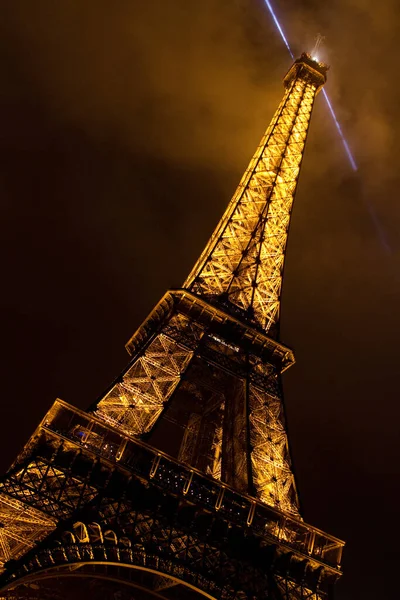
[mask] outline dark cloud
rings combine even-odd
[[[88,406],[125,364],[124,343],[168,287],[180,285],[207,240],[281,97],[283,75],[291,63],[262,0],[184,0],[133,2],[96,0],[16,1],[5,4],[0,25],[0,197],[2,209],[3,320],[3,470],[8,465],[56,395],[82,407]],[[274,4],[296,53],[310,48],[318,31],[327,37],[320,56],[331,64],[327,87],[360,170],[353,174],[322,97],[317,100],[293,217],[284,284],[282,339],[296,349],[297,364],[284,378],[291,443],[306,520],[348,541],[345,557],[345,576],[338,589],[337,599],[397,598],[396,569],[398,558],[396,525],[399,452],[397,339],[400,326],[398,159],[396,144],[399,134],[397,64],[397,36],[400,9],[397,1],[343,0],[334,3],[282,0]]]

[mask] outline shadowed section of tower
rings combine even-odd
[[[284,79],[285,94],[226,211],[202,254],[183,286],[213,302],[218,302],[240,308],[246,317],[274,337],[278,334],[283,267],[291,212],[315,96],[325,81],[327,67],[304,54],[294,64]]]

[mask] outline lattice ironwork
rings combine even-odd
[[[315,62],[304,54],[291,69],[285,79],[286,90],[282,101],[251,161],[226,211],[197,263],[183,286],[209,298],[221,298],[238,307],[272,336],[277,336],[280,312],[280,300],[284,259],[291,212],[315,96],[325,81],[326,67]]]
[[[258,496],[265,502],[293,514],[299,514],[296,487],[290,459],[287,435],[283,411],[282,398],[278,396],[272,396],[252,385],[249,392],[250,414],[250,441],[252,449],[251,456],[253,468],[254,484]]]
[[[1,484],[16,496],[25,498],[25,509],[29,511],[29,504],[36,505],[37,479],[28,477],[33,464],[43,465],[47,472],[53,472],[71,488],[91,491],[91,499],[79,503],[77,493],[72,493],[73,507],[68,495],[59,495],[58,503],[45,502],[55,494],[49,487],[43,491],[41,520],[48,519],[64,506],[64,518],[56,523],[51,521],[52,534],[13,563],[3,577],[3,584],[12,596],[17,586],[74,573],[85,566],[120,565],[120,580],[130,579],[126,572],[132,569],[146,569],[173,579],[180,585],[189,585],[216,598],[300,598],[302,594],[315,600],[325,599],[327,593],[340,573],[338,567],[343,543],[282,512],[273,509],[159,453],[154,449],[115,430],[105,423],[58,400],[28,443],[28,452],[23,453]],[[288,596],[278,591],[282,581],[291,590]],[[81,431],[90,432],[87,436],[80,435]]]
[[[27,504],[0,492],[0,573],[3,569],[5,563],[12,559],[23,555],[37,543],[44,538],[55,528],[56,520],[44,514],[32,506],[27,506]]]
[[[59,469],[52,464],[37,457],[20,469],[14,472],[4,481],[0,483],[0,490],[18,498],[55,517],[61,518],[69,515],[80,506],[91,500],[96,494],[96,489],[71,476],[69,469]]]
[[[164,313],[162,323],[153,325],[156,335],[148,344],[144,353],[135,358],[123,378],[98,405],[96,415],[131,435],[148,434],[146,440],[183,461],[244,491],[249,491],[268,504],[293,514],[299,514],[297,493],[290,460],[279,376],[282,365],[274,364],[275,346],[260,356],[259,348],[245,347],[242,337],[233,332],[238,323],[227,314],[215,307],[212,316],[204,314],[207,304],[194,296],[190,311],[181,301],[182,295],[188,296],[188,292],[176,292],[170,305],[170,313]],[[175,428],[176,451],[162,440]],[[138,429],[138,423],[149,423],[149,388],[152,393],[150,406],[152,427]],[[155,394],[158,378],[168,387]],[[257,333],[242,325],[250,339]],[[166,366],[174,362],[166,377]],[[176,306],[190,314],[176,312]],[[150,380],[148,363],[152,368]],[[147,371],[143,377],[145,363]]]
[[[151,342],[142,355],[137,358],[122,378],[121,382],[116,384],[113,388],[101,401],[98,406],[98,413],[106,420],[115,426],[132,435],[140,435],[149,431],[159,416],[165,404],[175,389],[192,356],[191,350],[182,346],[164,334],[160,334]]]
[[[6,475],[0,479],[0,593],[9,600],[75,597],[72,586],[67,594],[65,581],[79,578],[128,584],[144,599],[192,599],[201,595],[216,599],[247,600],[326,600],[339,573],[343,542],[308,525],[301,519],[288,445],[280,376],[294,361],[293,352],[277,340],[282,272],[291,210],[315,95],[325,81],[327,67],[303,54],[285,77],[285,95],[233,198],[218,227],[182,289],[168,291],[126,346],[133,359],[110,390],[86,413],[57,400]],[[100,590],[102,600],[115,598],[112,586]],[[95,589],[89,584],[87,596],[95,597]],[[129,597],[120,589],[120,600]]]

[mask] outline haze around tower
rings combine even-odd
[[[1,106],[0,177],[3,224],[0,249],[3,260],[3,423],[3,471],[57,395],[84,408],[104,389],[126,361],[124,343],[168,286],[180,286],[221,214],[281,95],[281,78],[290,63],[261,0],[138,3],[94,1],[20,2],[6,3],[0,24]],[[297,364],[284,378],[290,437],[306,517],[348,541],[344,566],[346,574],[337,599],[396,597],[397,583],[385,577],[396,570],[398,551],[392,521],[397,513],[398,461],[397,341],[400,322],[398,163],[396,144],[399,132],[397,66],[398,2],[390,0],[378,6],[370,0],[340,0],[333,4],[285,0],[279,3],[295,55],[312,46],[315,33],[322,30],[326,38],[320,57],[330,62],[329,91],[359,165],[359,178],[350,173],[338,138],[321,102],[317,103],[294,211],[283,289],[282,338],[296,349]],[[387,256],[366,210],[366,202],[373,205],[393,252]],[[365,582],[366,564],[375,566]],[[382,512],[391,525],[382,527]]]

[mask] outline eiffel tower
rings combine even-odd
[[[126,345],[131,361],[99,401],[85,412],[57,399],[7,473],[0,479],[0,525],[1,597],[11,599],[99,598],[106,599],[224,599],[325,600],[332,597],[334,584],[341,574],[340,564],[343,542],[303,522],[289,452],[280,375],[294,363],[293,351],[279,341],[280,302],[283,267],[291,212],[315,96],[326,81],[327,66],[304,52],[284,77],[284,96],[218,226],[182,288],[168,291]]]

